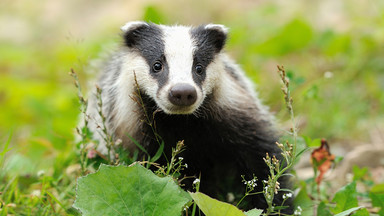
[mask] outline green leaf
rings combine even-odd
[[[354,165],[353,168],[353,175],[354,173],[353,179],[354,181],[361,180],[366,176],[368,172],[368,168],[367,167],[359,168],[358,166]]]
[[[384,184],[379,184],[374,186],[373,186],[369,194],[369,198],[370,197],[372,201],[372,205],[375,207],[379,207],[381,208],[379,212],[378,212],[380,216],[384,216]]]
[[[358,206],[357,196],[356,187],[356,182],[351,182],[351,183],[343,187],[337,191],[333,199],[332,198],[332,202],[336,203],[336,207],[335,208],[331,208],[331,211],[336,214],[350,209]]]
[[[362,208],[360,209],[353,214],[353,216],[370,216],[370,215],[369,211],[365,208]]]
[[[144,20],[148,22],[151,22],[159,24],[165,23],[165,17],[157,7],[152,5],[148,5],[144,10],[144,14],[143,19]]]
[[[284,26],[281,29],[278,33],[262,43],[255,47],[258,53],[263,55],[285,55],[292,52],[296,52],[300,50],[305,48],[311,41],[313,37],[313,32],[312,28],[305,20],[298,18],[299,19],[294,19],[289,22]]]
[[[306,189],[306,184],[303,180],[301,183],[300,181],[300,190],[298,194],[295,198],[294,202],[295,206],[300,206],[302,209],[302,215],[310,216],[313,215],[313,207],[314,205],[312,200],[311,199],[308,195],[308,193]]]
[[[110,166],[102,164],[97,172],[78,179],[77,186],[77,196],[73,207],[78,209],[85,215],[129,215],[133,216],[140,215],[152,215],[167,216],[180,215],[183,206],[191,199],[188,194],[177,185],[171,177],[160,178],[147,169],[138,164],[135,164],[129,167],[123,166]]]
[[[372,187],[371,190],[372,193],[384,193],[384,183],[380,184],[378,184]]]
[[[192,193],[191,192],[189,193],[200,209],[206,216],[245,216],[245,214],[240,210],[236,207],[230,204],[216,200],[200,192]],[[254,212],[251,212],[253,216]]]
[[[250,210],[246,212],[245,211],[245,215],[250,216],[258,216],[262,214],[263,212],[263,210],[257,209],[253,209],[251,210]]]
[[[352,213],[364,207],[353,207],[355,208],[351,208],[347,210],[346,210],[335,215],[336,216],[348,216]]]
[[[303,136],[308,147],[320,147],[321,145],[321,139],[319,138],[313,139],[313,140],[310,138],[306,136]]]
[[[326,54],[328,56],[334,56],[339,54],[342,53],[348,52],[351,48],[351,42],[352,40],[350,35],[335,34],[331,33],[330,35],[331,35],[326,43],[322,47],[321,45],[321,49],[323,49],[324,54]]]
[[[332,216],[332,214],[329,210],[325,203],[323,202],[321,202],[318,207],[317,210],[317,215],[326,216]]]

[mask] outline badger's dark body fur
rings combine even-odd
[[[188,176],[194,176],[198,177],[201,173],[201,191],[206,193],[211,196],[225,200],[228,193],[233,193],[238,201],[244,194],[245,185],[241,182],[243,174],[247,180],[253,179],[253,174],[259,177],[258,186],[256,191],[262,191],[263,185],[261,181],[267,178],[269,171],[263,159],[267,152],[274,154],[278,152],[274,144],[277,139],[276,135],[269,127],[270,122],[260,121],[250,121],[251,117],[247,113],[235,112],[228,110],[221,110],[216,108],[214,111],[219,113],[214,116],[209,115],[204,118],[199,118],[192,115],[169,115],[162,113],[155,114],[155,119],[157,132],[164,141],[166,143],[174,144],[183,139],[186,146],[185,150],[181,155],[188,166],[184,174]],[[152,155],[156,152],[159,145],[152,135],[144,138],[140,141],[151,151]],[[248,206],[263,208],[267,207],[262,194],[256,198],[254,195],[254,203]],[[151,128],[147,125],[143,125],[143,132],[146,134],[151,134]],[[155,107],[152,100],[147,98],[145,101],[149,107]],[[171,150],[172,145],[167,145],[168,158]],[[153,113],[155,109],[148,109],[148,113]]]
[[[244,74],[222,51],[226,36],[226,29],[218,25],[209,25],[196,28],[159,26],[135,21],[123,27],[124,32],[125,46],[115,54],[105,69],[98,84],[102,90],[103,112],[107,118],[107,129],[113,133],[115,139],[121,139],[128,152],[136,149],[128,135],[136,140],[153,156],[159,147],[152,129],[145,121],[145,112],[149,115],[157,133],[165,143],[164,153],[170,158],[172,149],[178,141],[184,140],[185,150],[180,155],[188,166],[183,175],[201,177],[201,191],[223,201],[230,192],[238,199],[245,193],[245,186],[241,181],[241,174],[249,181],[254,175],[258,177],[257,191],[262,191],[262,180],[268,179],[269,169],[262,158],[268,153],[279,157],[280,153],[275,143],[279,136],[274,128],[272,118],[265,107],[260,103],[251,83]],[[91,96],[88,114],[96,121],[89,124],[96,137],[100,141],[99,151],[105,150],[101,133],[97,133],[100,117],[97,116],[96,99]],[[248,197],[246,208],[267,208],[264,197],[260,194]],[[192,90],[187,93],[183,90],[180,97],[188,96],[188,99],[175,98],[174,86],[181,84]],[[146,112],[137,100],[140,95]],[[186,182],[186,187],[191,189],[191,182]],[[159,162],[165,164],[165,159],[161,158]],[[177,39],[182,36],[188,39]],[[280,185],[286,185],[283,180]],[[192,54],[185,54],[189,50]],[[140,94],[136,94],[139,87]]]

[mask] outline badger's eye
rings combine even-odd
[[[153,71],[155,72],[159,72],[162,71],[163,67],[162,63],[158,61],[154,63],[152,69],[153,67]]]
[[[199,64],[195,66],[195,70],[197,74],[201,75],[203,73],[203,69],[202,65]]]

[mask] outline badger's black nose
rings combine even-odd
[[[189,106],[195,103],[197,98],[197,93],[195,87],[189,84],[177,84],[170,89],[168,97],[170,102],[175,105],[180,106]]]

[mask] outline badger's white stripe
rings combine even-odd
[[[169,67],[169,80],[171,85],[180,82],[184,82],[188,83],[193,84],[192,74],[191,72],[193,61],[193,50],[194,48],[192,40],[189,33],[190,28],[177,26],[173,27],[164,27],[165,56]]]

